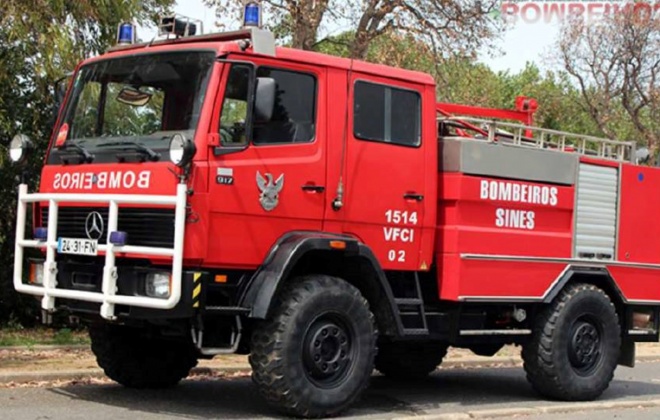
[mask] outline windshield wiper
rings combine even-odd
[[[137,152],[150,161],[154,162],[160,160],[160,154],[151,149],[143,145],[136,142],[130,141],[120,141],[118,142],[112,142],[100,144],[97,146],[98,148],[111,147],[117,147],[130,148]]]
[[[65,163],[69,163],[66,155],[63,156],[63,152],[68,152],[73,151],[79,158],[83,158],[81,163],[90,163],[94,160],[95,156],[87,151],[85,148],[75,143],[70,142],[66,142],[57,148],[60,154],[60,159]]]

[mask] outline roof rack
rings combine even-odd
[[[572,133],[520,124],[468,117],[440,116],[437,120],[445,126],[440,135],[444,138],[467,138],[521,147],[552,150],[560,152],[572,152],[587,156],[623,162],[637,163],[636,146],[635,141],[622,141]],[[452,127],[458,135],[451,136],[447,130]],[[477,132],[473,135],[467,134],[466,130]]]

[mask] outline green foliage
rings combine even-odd
[[[534,63],[528,63],[524,69],[514,74],[507,72],[495,72],[486,65],[460,55],[447,58],[436,57],[430,47],[410,36],[403,36],[392,33],[388,33],[372,41],[367,56],[368,61],[429,73],[435,77],[437,84],[437,101],[509,109],[513,108],[516,96],[522,95],[535,98],[539,103],[539,109],[536,115],[536,124],[546,128],[600,136],[603,135],[583,107],[579,91],[570,81],[566,73],[548,72],[544,74]],[[350,43],[354,36],[350,31],[336,36],[330,37],[317,44],[315,48],[318,52],[346,57],[350,54]]]
[[[532,63],[527,63],[526,67],[515,75],[508,72],[494,72],[484,64],[463,60],[452,60],[440,69],[438,89],[438,97],[440,101],[462,103],[483,106],[509,109],[513,108],[515,98],[520,95],[535,98],[539,104],[539,109],[535,115],[536,125],[553,129],[593,135],[602,135],[591,121],[588,114],[583,110],[580,104],[581,99],[578,91],[568,80],[565,74],[552,72],[542,73],[538,67]]]
[[[53,343],[58,345],[62,345],[69,344],[73,342],[73,334],[70,328],[62,328],[55,333],[53,337]]]
[[[54,121],[54,92],[51,83],[74,69],[79,60],[101,53],[114,42],[118,23],[125,20],[132,20],[139,24],[153,22],[156,15],[170,10],[174,0],[107,0],[103,1],[83,0],[70,1],[56,0],[5,0],[0,15],[0,209],[3,216],[0,220],[0,284],[0,324],[11,322],[19,324],[31,324],[38,318],[38,304],[35,299],[13,292],[12,277],[17,177],[20,171],[8,163],[6,148],[12,136],[19,132],[26,134],[34,141],[37,150],[27,166],[31,173],[30,188],[35,188],[46,145],[50,137]]]
[[[30,348],[39,345],[77,345],[90,343],[86,328],[70,328],[48,327],[40,326],[33,328],[25,328],[19,324],[13,324],[9,323],[0,330],[0,347],[17,346],[26,347]]]

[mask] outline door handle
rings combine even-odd
[[[420,202],[423,200],[424,196],[420,194],[414,193],[407,193],[402,197],[407,200],[414,200]]]
[[[325,188],[324,186],[319,186],[308,184],[306,184],[301,187],[303,191],[316,193],[320,193],[324,192]]]

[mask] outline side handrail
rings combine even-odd
[[[483,137],[470,136],[470,138],[478,139],[490,142],[499,142],[514,146],[556,150],[563,152],[574,152],[582,155],[597,157],[610,160],[635,162],[636,143],[632,141],[623,141],[549,129],[513,123],[469,117],[441,116],[436,119],[440,122],[460,125],[466,129],[478,128],[477,132]]]

